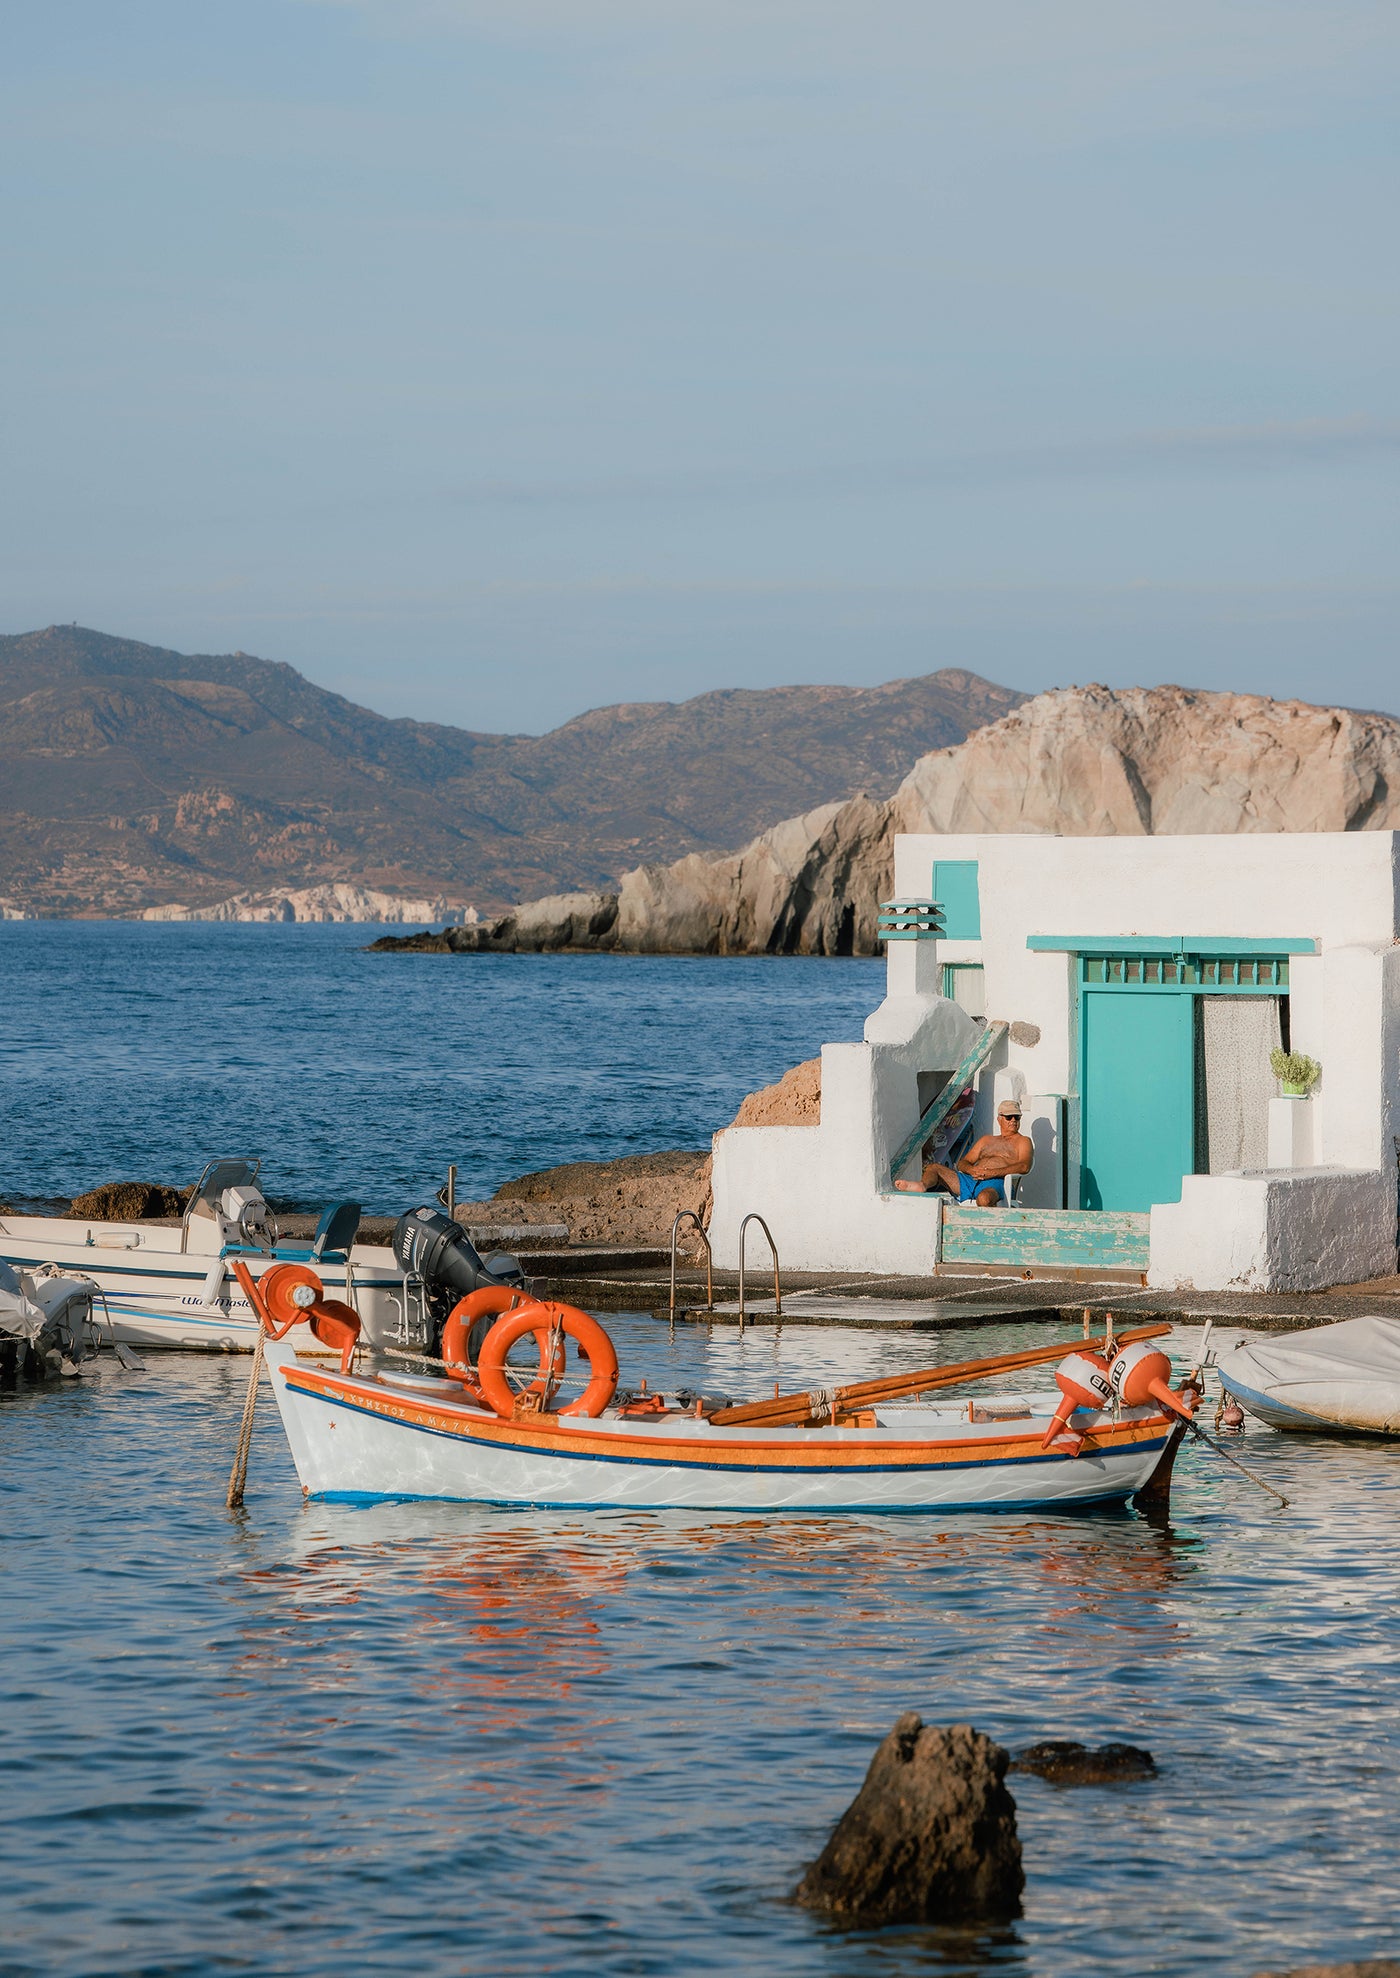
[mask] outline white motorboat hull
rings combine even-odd
[[[59,1218],[7,1216],[0,1220],[0,1255],[18,1270],[33,1271],[51,1263],[67,1275],[88,1279],[96,1288],[94,1317],[99,1328],[117,1341],[139,1347],[251,1352],[256,1340],[259,1322],[231,1270],[238,1257],[260,1269],[276,1261],[309,1262],[309,1244],[281,1243],[271,1253],[227,1245],[181,1248],[182,1230],[178,1225],[86,1223]],[[387,1250],[356,1245],[347,1262],[323,1258],[314,1264],[329,1296],[346,1300],[360,1314],[366,1339],[374,1344],[397,1336],[403,1280]],[[189,1237],[208,1239],[217,1235],[209,1225],[194,1225]],[[214,1295],[208,1296],[212,1267],[223,1262]]]
[[[1218,1368],[1223,1387],[1247,1412],[1265,1424],[1283,1431],[1400,1436],[1400,1321],[1382,1317],[1363,1317],[1301,1332],[1245,1340],[1220,1352]]]
[[[687,1414],[631,1420],[610,1410],[597,1420],[557,1416],[508,1421],[449,1393],[449,1383],[435,1383],[433,1393],[406,1392],[391,1376],[345,1375],[299,1361],[285,1341],[266,1347],[271,1380],[300,1481],[308,1497],[350,1501],[426,1499],[572,1508],[622,1507],[794,1512],[1071,1509],[1123,1502],[1146,1486],[1167,1452],[1174,1426],[1153,1409],[1076,1419],[1089,1433],[1081,1454],[1040,1447],[1051,1409],[1015,1426],[972,1424],[951,1405],[945,1413],[907,1407],[882,1410],[877,1427],[717,1429]]]

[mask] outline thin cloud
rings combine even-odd
[[[698,471],[686,474],[598,476],[575,479],[491,479],[447,488],[434,497],[464,507],[596,506],[777,497],[877,495],[916,488],[976,489],[1055,480],[1152,479],[1207,473],[1267,473],[1334,468],[1364,461],[1400,459],[1400,422],[1355,418],[1159,432],[1011,449],[953,452],[920,460],[820,464],[791,469]]]

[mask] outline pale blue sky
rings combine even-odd
[[[1397,230],[1400,11],[1391,0],[978,0],[216,0],[10,0],[0,31],[0,160],[4,183],[2,630],[70,619],[163,644],[277,657],[385,712],[537,730],[595,703],[803,680],[867,682],[963,663],[1013,685],[1173,680],[1399,708]]]

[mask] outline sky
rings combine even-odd
[[[1026,691],[1089,680],[1221,687],[1398,710],[1400,11],[1391,0],[859,0],[15,0],[0,12],[0,376],[0,631],[73,621],[166,646],[278,658],[381,712],[537,733],[593,704],[805,681],[869,684],[959,664]]]

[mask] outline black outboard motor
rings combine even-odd
[[[429,1347],[435,1352],[445,1320],[461,1298],[484,1286],[500,1285],[523,1289],[526,1281],[517,1258],[498,1252],[483,1261],[461,1225],[436,1208],[422,1206],[401,1216],[393,1233],[393,1252],[399,1269],[422,1280],[435,1335]]]

